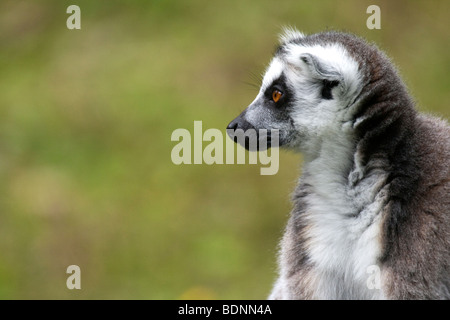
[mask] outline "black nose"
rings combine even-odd
[[[227,130],[234,130],[238,129],[239,124],[238,123],[237,119],[235,119],[229,123],[227,127]]]
[[[254,126],[246,120],[242,114],[236,118],[228,124],[227,128],[227,132],[230,137],[234,142],[238,143],[244,147],[248,150],[255,151],[259,150],[259,146],[258,135]],[[250,143],[251,138],[253,142],[254,140],[254,145]]]
[[[255,129],[254,126],[247,121],[246,121],[242,115],[240,115],[232,121],[231,121],[227,127],[227,129],[233,130],[241,129],[245,131],[249,129]]]

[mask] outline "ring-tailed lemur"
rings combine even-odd
[[[337,32],[326,32],[307,36],[295,30],[287,30],[281,37],[281,42],[266,72],[258,95],[248,108],[229,124],[227,132],[234,139],[233,129],[279,130],[279,145],[304,153],[303,172],[293,196],[293,209],[280,246],[279,265],[279,277],[269,298],[274,299],[450,299],[450,128],[445,121],[418,113],[406,88],[389,59],[376,47],[353,35]],[[370,270],[379,270],[379,286],[369,285]]]

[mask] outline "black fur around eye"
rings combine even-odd
[[[274,108],[278,110],[282,110],[289,106],[292,100],[292,92],[287,83],[286,78],[283,73],[280,77],[274,80],[271,85],[268,86],[264,93],[267,103],[268,101],[267,107]]]
[[[331,91],[332,89],[333,88],[339,84],[339,81],[333,80],[335,81],[324,80],[322,81],[323,87],[322,85],[321,95],[323,99],[325,99],[329,100],[333,99]]]

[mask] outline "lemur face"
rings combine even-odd
[[[349,106],[354,99],[360,87],[360,77],[358,71],[358,63],[352,59],[343,46],[337,43],[331,43],[327,45],[319,45],[303,44],[304,35],[297,32],[292,32],[288,35],[283,37],[283,42],[280,46],[265,73],[260,90],[254,101],[235,119],[230,123],[227,130],[231,138],[236,140],[232,130],[240,129],[244,130],[255,129],[257,133],[262,129],[279,131],[279,145],[301,151],[305,151],[311,148],[326,135],[336,134],[352,117]],[[249,149],[248,141],[242,145]]]

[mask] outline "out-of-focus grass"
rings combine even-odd
[[[71,1],[2,1],[0,8],[0,298],[62,298],[66,299],[87,298],[182,299],[186,298],[253,299],[266,297],[274,280],[276,245],[290,209],[289,196],[300,169],[300,156],[282,152],[279,174],[261,177],[258,165],[174,165],[169,155],[175,143],[170,141],[171,132],[178,127],[193,130],[193,120],[203,120],[203,128],[224,128],[253,98],[257,90],[244,82],[255,82],[251,75],[261,73],[275,47],[277,34],[283,25],[293,25],[308,33],[333,28],[352,31],[378,43],[395,61],[422,110],[449,117],[449,54],[448,1],[381,1],[382,30],[370,31],[366,27],[368,1],[188,1],[76,1],[81,8],[82,29],[70,31],[65,26],[67,6]],[[80,265],[82,273],[82,290],[71,291],[66,288],[66,267],[72,264]]]

